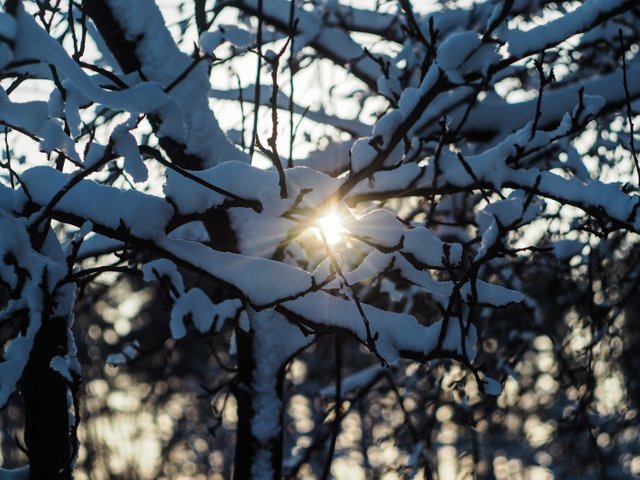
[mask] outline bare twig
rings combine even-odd
[[[262,53],[263,41],[263,0],[258,0],[258,11],[257,44],[257,50],[258,54],[257,57],[256,76],[254,97],[255,99],[253,124],[251,141],[249,149],[249,155],[251,159],[255,150],[257,135],[258,120],[260,101],[260,87],[262,63],[263,57]]]
[[[622,29],[618,30],[622,50],[621,59],[622,57],[623,75],[623,83],[626,100],[626,110],[630,131],[630,147],[638,178],[638,183],[640,186],[640,165],[635,146],[634,133],[633,114],[631,106],[631,98],[627,81],[627,68],[625,55],[626,53]]]

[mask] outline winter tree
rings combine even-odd
[[[532,1],[382,0],[57,1],[3,0],[0,16],[0,121],[3,145],[0,179],[0,394],[3,468],[0,479],[129,478],[493,478],[619,478],[640,474],[637,400],[640,396],[638,289],[640,278],[640,174],[635,131],[640,93],[640,9],[637,0]],[[123,448],[134,417],[149,435],[136,460]],[[105,435],[104,418],[111,418],[120,436]]]

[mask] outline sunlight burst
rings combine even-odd
[[[322,217],[318,220],[319,229],[317,233],[318,238],[322,240],[320,229],[329,245],[333,245],[337,243],[341,240],[342,236],[346,230],[342,226],[340,216],[334,212],[330,212]]]

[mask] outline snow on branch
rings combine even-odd
[[[0,406],[5,405],[40,354],[44,329],[61,326],[58,345],[43,369],[75,393],[79,374],[71,326],[76,283],[83,289],[102,273],[139,276],[167,299],[165,344],[206,339],[230,345],[233,379],[227,381],[239,411],[239,458],[246,448],[252,463],[236,466],[238,477],[281,477],[283,397],[287,365],[302,352],[317,355],[308,347],[334,341],[336,385],[321,392],[334,400],[328,472],[347,401],[371,388],[384,388],[402,400],[400,390],[413,388],[401,358],[420,362],[431,377],[460,365],[482,393],[501,396],[503,380],[515,370],[508,347],[541,335],[544,314],[566,300],[541,291],[536,277],[551,270],[565,283],[592,273],[594,266],[631,255],[640,229],[640,198],[632,156],[640,81],[637,28],[629,23],[611,33],[623,15],[638,13],[636,0],[588,0],[564,15],[554,2],[488,1],[469,8],[432,8],[406,0],[375,10],[340,1],[295,3],[285,0],[238,0],[217,3],[195,2],[196,21],[176,7],[179,21],[167,24],[172,6],[150,0],[99,0],[45,8],[40,2],[8,0],[0,17],[0,120],[3,150],[0,166],[0,320],[9,332],[0,363]],[[142,340],[128,340],[107,360],[116,366],[132,363],[147,352]],[[514,315],[536,327],[517,338],[505,334],[500,347],[488,348],[495,334]],[[370,352],[364,363],[341,364],[340,336],[357,344],[350,358]],[[601,46],[618,40],[623,62]],[[591,344],[608,334],[608,326],[599,325]],[[589,299],[592,313],[606,303]],[[534,19],[548,14],[553,19],[542,25]]]

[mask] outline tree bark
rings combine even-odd
[[[50,367],[51,361],[56,355],[64,355],[67,350],[67,320],[63,317],[43,318],[43,323],[36,335],[30,357],[23,374],[21,388],[25,409],[25,442],[30,468],[30,480],[72,480],[71,463],[72,454],[69,423],[69,408],[67,396],[67,381]]]
[[[238,373],[236,386],[234,392],[238,406],[238,421],[234,476],[236,480],[253,478],[260,479],[278,479],[282,477],[283,439],[284,390],[283,386],[286,366],[291,359],[311,343],[313,337],[303,335],[299,328],[293,325],[281,314],[273,310],[264,310],[259,312],[249,311],[251,329],[249,333],[236,329]]]
[[[237,327],[236,332],[237,356],[237,382],[233,390],[237,405],[238,425],[237,423],[235,454],[234,459],[234,480],[250,479],[251,468],[255,454],[255,442],[251,434],[251,421],[253,417],[253,411],[251,389],[251,379],[255,365],[253,355],[253,337]]]
[[[278,409],[278,428],[273,431],[270,439],[265,443],[264,438],[259,438],[254,429],[255,424],[257,393],[254,387],[255,381],[254,377],[256,368],[253,344],[255,336],[241,331],[236,337],[238,352],[238,382],[233,391],[237,403],[238,423],[236,434],[236,449],[234,459],[233,480],[245,480],[254,477],[258,469],[260,473],[260,478],[267,478],[268,473],[272,472],[271,478],[278,479],[282,477],[282,456],[283,434],[282,426],[283,408]],[[282,374],[285,370],[281,368],[277,375],[276,394],[282,407]],[[267,469],[265,465],[257,465],[259,457],[268,456],[270,461]]]
[[[266,372],[257,365],[257,361],[265,362],[258,354],[261,346],[255,344],[261,340],[259,335],[247,333],[238,329],[236,333],[238,373],[237,382],[233,392],[236,399],[238,419],[234,465],[234,480],[243,480],[257,478],[264,479],[269,478],[278,479],[282,477],[283,441],[283,382],[286,362],[280,363],[277,369]],[[269,420],[277,419],[274,425],[271,421],[271,428],[264,429],[265,416]]]

